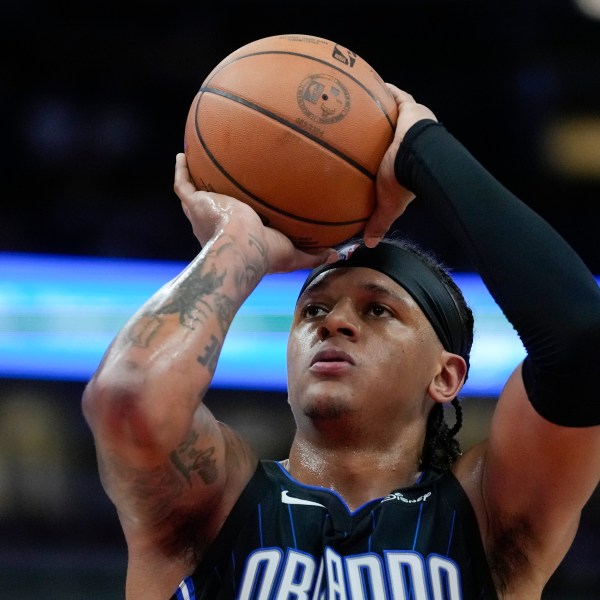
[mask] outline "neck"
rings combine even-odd
[[[297,434],[292,445],[286,467],[294,478],[308,485],[323,487],[334,490],[343,497],[350,509],[354,510],[368,501],[388,495],[394,489],[414,484],[420,474],[418,465],[422,447],[421,435],[414,441],[398,440],[391,446],[384,448],[358,448],[354,446],[342,446],[326,447],[308,440]]]

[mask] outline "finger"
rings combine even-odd
[[[393,96],[396,102],[400,103],[405,102],[415,102],[414,97],[409,93],[399,88],[393,84],[387,83],[386,84]]]
[[[401,215],[401,210],[397,207],[377,206],[366,225],[364,231],[363,236],[364,242],[367,247],[375,247],[381,240],[387,232],[392,222]]]
[[[405,211],[406,207],[414,197],[415,195],[405,190],[401,198],[391,202],[379,201],[376,206],[374,211],[365,226],[363,234],[363,239],[367,247],[375,247],[385,235],[391,226]],[[378,198],[397,198],[398,194],[397,190],[385,190],[383,186],[378,181]]]
[[[323,264],[328,264],[337,261],[339,258],[338,252],[332,248],[329,248],[316,251],[306,251],[308,252],[301,251],[297,253],[295,269],[305,269],[314,268]]]
[[[191,179],[185,155],[184,153],[178,153],[176,156],[174,183],[174,188],[176,193],[183,202],[190,196],[197,191],[197,190]]]

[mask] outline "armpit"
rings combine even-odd
[[[517,584],[523,578],[529,576],[532,565],[529,559],[533,536],[530,524],[524,520],[520,520],[509,526],[499,526],[490,521],[488,535],[489,542],[487,556],[493,580],[500,596],[509,592],[514,591]]]

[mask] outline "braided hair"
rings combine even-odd
[[[428,418],[425,441],[420,462],[420,469],[425,470],[429,468],[448,470],[462,453],[459,441],[455,437],[462,425],[462,407],[457,397],[450,401],[455,410],[456,416],[455,424],[449,428],[444,416],[445,410],[442,404],[437,403],[432,409]]]
[[[433,408],[428,418],[426,433],[420,467],[421,469],[434,468],[448,470],[462,453],[459,441],[455,437],[461,428],[463,421],[462,407],[457,397],[450,402],[455,411],[455,422],[450,428],[444,417],[446,411],[443,404],[437,403]],[[474,319],[472,311],[468,305],[460,289],[452,278],[447,268],[432,253],[424,251],[413,245],[415,251],[422,259],[439,277],[454,299],[462,322],[462,333],[466,350],[463,356],[467,366],[465,381],[469,371],[470,363],[470,352],[473,340],[474,330]]]

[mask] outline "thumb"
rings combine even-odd
[[[385,235],[395,219],[399,217],[401,213],[398,206],[387,204],[389,203],[378,203],[374,211],[366,224],[363,235],[364,242],[367,247],[375,247]]]
[[[378,177],[376,185],[377,198],[377,202],[373,212],[365,226],[363,237],[365,245],[369,247],[374,247],[379,243],[392,225],[404,212],[409,203],[415,198],[414,194],[402,186],[394,179],[386,179]]]

